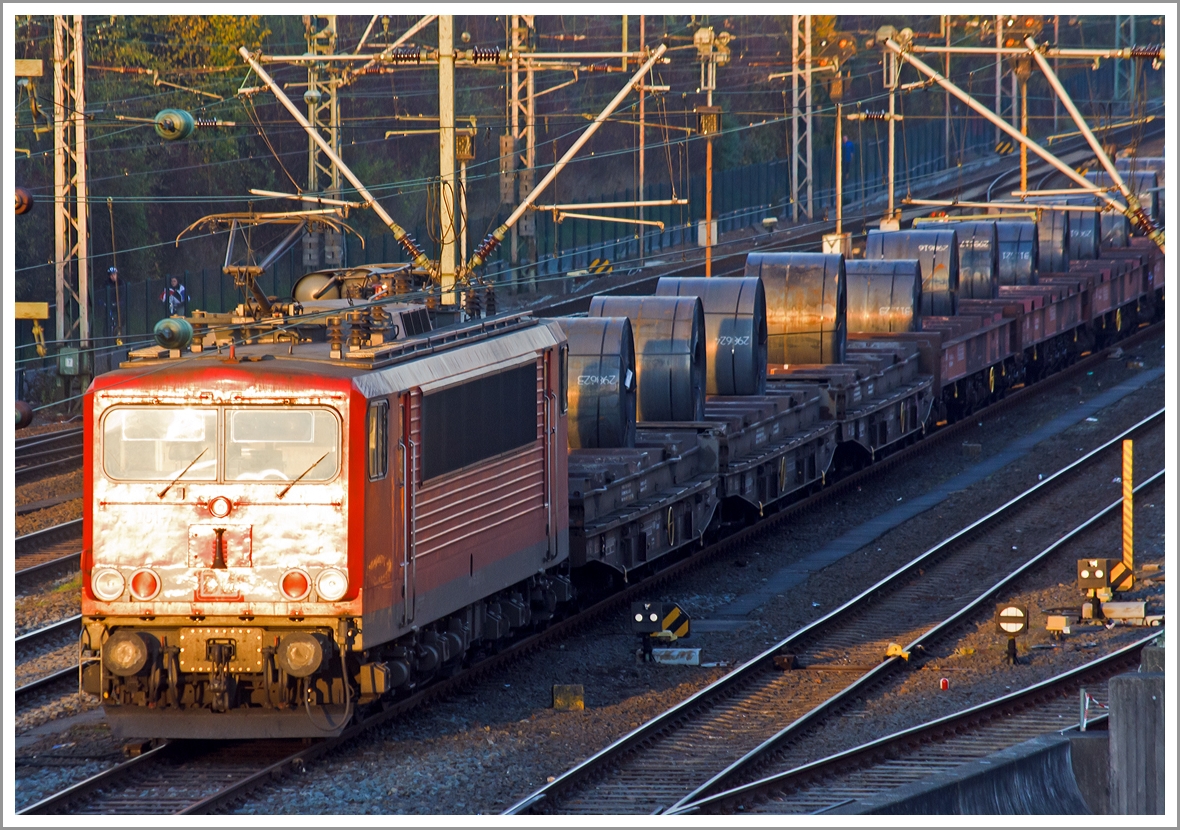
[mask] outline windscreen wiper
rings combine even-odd
[[[161,500],[172,487],[184,476],[207,451],[209,447],[205,447],[181,472],[178,476],[169,483],[158,495]]]
[[[288,485],[278,494],[278,498],[281,500],[294,484],[299,482],[304,477],[308,474],[332,452],[329,450],[322,455],[322,456],[295,479],[288,483]]]

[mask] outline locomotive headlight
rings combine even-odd
[[[122,575],[114,569],[106,568],[95,573],[92,579],[92,590],[99,599],[110,601],[116,600],[122,595],[125,583]]]
[[[322,600],[333,601],[340,599],[347,589],[348,583],[347,576],[339,570],[333,568],[329,568],[322,571],[318,576],[316,582],[317,593]]]
[[[232,504],[229,499],[224,496],[217,496],[208,503],[209,512],[216,518],[224,518],[232,511]]]
[[[133,598],[142,601],[148,601],[153,599],[159,594],[161,587],[161,579],[152,569],[142,568],[133,573],[130,580],[130,588]]]
[[[311,579],[305,571],[298,569],[287,571],[283,576],[280,583],[281,591],[288,599],[298,601],[306,597],[310,591],[311,585]]]

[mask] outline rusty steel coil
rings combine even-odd
[[[700,298],[694,297],[626,296],[595,296],[588,311],[590,317],[625,317],[630,320],[635,342],[637,385],[637,418],[639,422],[668,421],[704,421],[707,370],[704,315]]]
[[[695,296],[701,299],[705,323],[707,368],[706,393],[713,395],[762,395],[766,389],[767,335],[766,302],[763,284],[760,278],[735,276],[729,278],[663,277],[657,282],[656,296]]]
[[[845,260],[847,279],[847,326],[849,332],[907,332],[916,330],[921,292],[921,267],[916,259],[906,260]]]
[[[634,339],[630,322],[626,317],[590,317],[586,318],[557,318],[568,339],[568,442],[571,449],[634,447],[637,415],[637,380]]]
[[[761,277],[765,289],[768,333],[768,361],[775,364],[830,364],[843,362],[847,340],[846,317],[847,301],[844,257],[838,254],[800,253],[754,253],[747,256],[745,271],[746,277]]]
[[[1039,257],[1039,247],[1036,222],[1026,220],[1005,220],[996,222],[998,249],[998,273],[1000,285],[1031,285],[1037,283],[1037,265]]]
[[[949,316],[955,313],[957,304],[959,269],[957,235],[953,228],[939,230],[869,231],[866,242],[865,259],[917,259],[922,269],[920,313],[924,315]]]
[[[954,227],[957,237],[959,266],[958,299],[995,299],[998,295],[999,284],[998,271],[998,242],[995,221],[956,222]]]

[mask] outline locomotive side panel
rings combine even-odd
[[[413,553],[415,576],[413,618],[432,619],[453,612],[474,599],[518,581],[543,568],[547,544],[544,422],[547,399],[544,394],[542,361],[534,360],[519,367],[435,392],[411,396],[411,433],[415,450]],[[463,465],[463,461],[486,453],[491,455]],[[483,408],[494,399],[500,404],[493,410]],[[515,444],[516,448],[496,453],[497,448]]]

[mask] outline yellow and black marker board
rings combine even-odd
[[[995,152],[1000,155],[1006,155],[1011,154],[1014,150],[1014,143],[1009,140],[1000,140],[995,147]]]
[[[587,269],[589,273],[598,275],[610,273],[614,270],[609,260],[605,259],[602,260],[596,259],[591,262]]]

